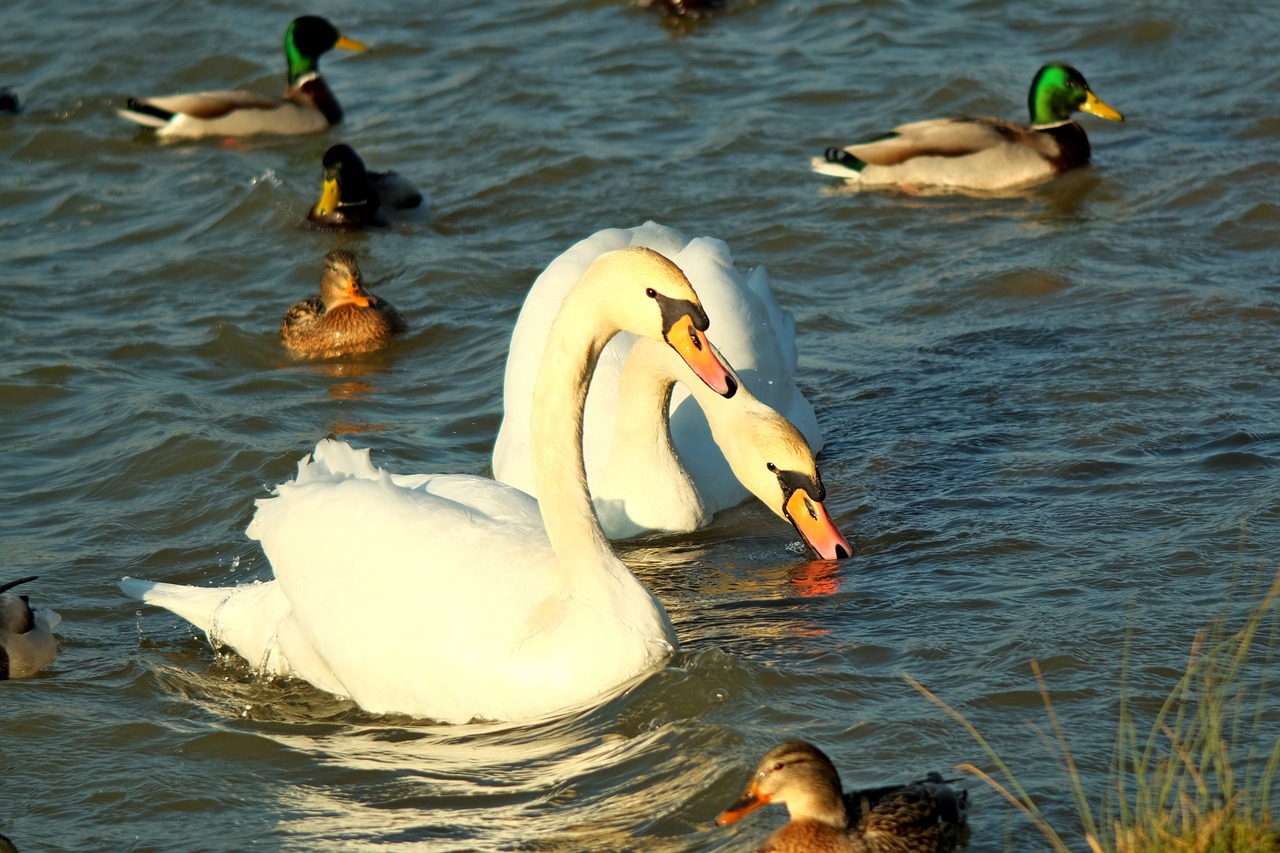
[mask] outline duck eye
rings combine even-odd
[[[657,293],[655,289],[651,287],[646,288],[646,296],[650,298],[657,298]]]
[[[779,470],[777,466],[774,463],[770,462],[767,464],[767,468],[771,473],[778,474]]]
[[[779,762],[774,765],[773,770],[775,772],[781,771],[785,766],[783,762]]]

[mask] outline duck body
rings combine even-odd
[[[827,150],[823,158],[813,159],[813,170],[867,187],[944,188],[981,191],[996,191],[1037,184],[1090,162],[1091,150],[1085,130],[1070,117],[1078,109],[1106,119],[1120,121],[1123,117],[1096,97],[1077,69],[1056,63],[1043,66],[1034,78],[1029,96],[1031,123],[1029,127],[989,117],[957,117],[928,120],[902,125],[888,133],[861,143]]]
[[[129,98],[121,116],[156,130],[158,136],[168,139],[189,139],[210,136],[241,137],[263,134],[298,134],[318,132],[343,121],[343,112],[336,98],[318,71],[319,56],[334,48],[365,51],[367,46],[343,36],[325,19],[314,16],[303,16],[292,21],[285,34],[285,51],[289,69],[288,85],[280,98],[239,90],[211,91],[145,98]]]
[[[327,150],[322,160],[323,176],[321,199],[309,210],[308,220],[323,226],[350,229],[387,225],[386,212],[416,210],[425,207],[425,199],[417,187],[394,171],[370,172],[357,152],[347,144],[337,144]]]
[[[592,364],[609,338],[626,329],[696,351],[697,373],[726,396],[737,389],[700,331],[708,321],[680,270],[654,253],[631,250],[599,259],[567,298],[541,371],[535,425],[542,502],[497,481],[465,475],[392,476],[345,443],[326,440],[299,463],[297,476],[259,504],[247,533],[261,542],[275,578],[241,587],[206,589],[126,579],[120,584],[127,594],[172,610],[234,649],[264,673],[302,677],[322,689],[350,697],[367,711],[403,713],[444,722],[529,719],[583,705],[660,666],[679,644],[663,607],[611,551],[591,507],[582,470],[580,421]]]
[[[683,269],[715,323],[716,345],[752,398],[793,424],[810,447],[810,458],[824,443],[813,409],[796,383],[797,352],[793,317],[779,306],[762,266],[745,276],[737,271],[726,243],[707,237],[690,240],[676,230],[649,221],[636,228],[602,230],[571,247],[546,268],[530,289],[513,332],[504,380],[504,414],[493,452],[494,477],[538,496],[532,465],[529,415],[534,403],[534,368],[547,344],[549,325],[573,280],[600,254],[627,246],[642,246],[664,254]],[[584,423],[584,450],[588,482],[606,534],[615,540],[651,531],[686,532],[703,527],[717,511],[740,503],[752,493],[737,477],[711,430],[706,413],[687,386],[635,381],[641,398],[628,402],[631,393],[619,391],[635,337],[620,334],[606,347],[594,369]],[[618,440],[618,430],[631,422],[649,437]],[[667,406],[669,426],[653,417],[655,406]],[[666,393],[669,405],[656,401]]]
[[[52,630],[61,623],[61,616],[48,609],[34,610],[30,605],[28,596],[9,592],[14,587],[38,578],[31,576],[0,585],[0,680],[24,678],[35,674],[52,664],[57,654],[57,642]]]
[[[326,255],[320,286],[320,294],[303,300],[291,307],[281,323],[280,335],[286,347],[295,355],[318,358],[369,352],[382,348],[394,338],[407,330],[407,324],[392,305],[364,290],[358,262],[351,253],[335,249]]]
[[[758,850],[779,853],[951,853],[968,842],[967,792],[951,788],[937,772],[915,782],[843,793],[837,771],[828,757],[812,744],[797,741],[781,744],[766,753],[742,796],[716,819],[720,825],[728,824],[771,802],[787,805],[791,821],[770,836]]]

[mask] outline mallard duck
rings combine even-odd
[[[525,720],[584,708],[662,666],[679,644],[663,605],[612,551],[592,507],[582,457],[582,421],[592,366],[609,339],[623,331],[652,338],[675,349],[701,379],[725,397],[734,396],[738,387],[703,333],[710,321],[680,268],[659,254],[636,246],[599,256],[563,301],[540,372],[533,417],[539,499],[486,477],[470,475],[393,475],[371,464],[369,452],[326,438],[300,462],[296,478],[259,502],[248,535],[260,541],[274,573],[274,579],[225,588],[194,587],[126,579],[120,585],[131,596],[168,608],[233,648],[264,673],[293,675],[351,699],[372,713],[398,712],[448,723]],[[329,523],[358,511],[357,523]]]
[[[35,575],[0,585],[0,680],[30,676],[50,665],[57,656],[57,643],[52,631],[61,623],[61,616],[50,610],[32,610],[28,596],[8,592],[11,588],[38,579]]]
[[[320,293],[297,303],[288,310],[280,326],[280,335],[286,347],[296,354],[311,357],[327,357],[373,351],[387,344],[390,339],[407,331],[407,324],[393,306],[365,290],[362,285],[362,275],[355,257],[348,251],[333,250],[326,255],[320,282]]]
[[[411,183],[396,172],[368,172],[360,155],[347,144],[338,144],[329,148],[322,159],[323,179],[321,199],[309,210],[308,219],[321,225],[351,228],[386,225],[387,221],[382,213],[387,210],[411,210],[421,207],[424,202],[421,192]]]
[[[926,120],[900,126],[885,135],[841,148],[827,148],[825,157],[812,160],[814,170],[867,186],[936,187],[991,191],[1039,183],[1088,162],[1091,151],[1084,129],[1070,117],[1077,109],[1108,120],[1123,121],[1122,115],[1096,97],[1079,71],[1067,65],[1053,62],[1040,68],[1032,82],[1028,99],[1031,125],[1027,127],[989,117],[960,117]]]
[[[318,57],[334,48],[367,52],[368,46],[343,36],[327,19],[315,16],[303,16],[292,21],[286,31],[284,43],[288,69],[288,84],[281,99],[245,91],[213,91],[148,98],[130,98],[120,115],[145,126],[157,128],[157,135],[167,138],[197,138],[211,135],[237,137],[259,134],[296,134],[322,131],[342,121],[343,111],[318,70]]]
[[[950,853],[968,842],[967,791],[953,789],[937,772],[915,782],[843,793],[838,773],[830,760],[817,746],[796,740],[775,747],[765,754],[742,796],[715,820],[720,825],[729,824],[769,802],[787,805],[791,820],[757,849],[777,853]]]

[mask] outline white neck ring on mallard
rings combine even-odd
[[[1042,123],[1035,123],[1030,126],[1034,129],[1039,130],[1051,129],[1075,123],[1072,118],[1066,118],[1060,120]]]

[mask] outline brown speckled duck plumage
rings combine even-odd
[[[374,351],[381,348],[408,329],[406,323],[393,306],[363,289],[361,272],[355,257],[349,252],[335,249],[326,255],[320,282],[320,293],[295,304],[286,314],[280,326],[280,335],[286,347],[297,356],[319,358]]]
[[[937,772],[915,782],[843,793],[837,770],[827,756],[812,744],[796,741],[776,746],[764,756],[742,796],[716,819],[723,826],[770,802],[787,806],[791,821],[770,836],[757,850],[770,853],[951,853],[968,842],[967,792],[951,788]]]

